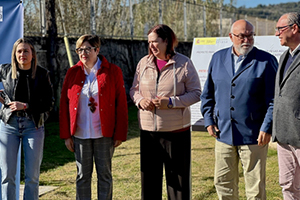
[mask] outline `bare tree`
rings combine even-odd
[[[52,80],[53,86],[53,90],[57,92],[58,85],[58,81],[59,77],[57,75],[58,71],[57,68],[56,54],[57,46],[57,27],[56,23],[55,6],[55,0],[45,0],[45,4],[46,10],[45,8],[46,14],[46,31],[47,33],[46,46],[43,48],[47,50],[47,66],[45,66],[49,69],[50,73],[50,76]],[[55,99],[57,99],[57,94],[54,94]]]
[[[160,22],[160,19],[162,19],[162,23],[169,25],[181,40],[185,37],[184,29],[185,31],[184,17],[186,17],[187,37],[190,42],[194,37],[209,36],[211,37],[220,36],[220,27],[222,27],[222,36],[228,35],[228,33],[231,22],[240,16],[232,14],[238,12],[234,6],[237,0],[230,0],[229,4],[223,6],[223,0],[186,0],[186,13],[184,16],[183,5],[184,0],[130,0],[132,4],[133,28],[134,35],[132,39],[146,39],[146,34],[151,27]],[[47,1],[48,5],[52,2],[56,11],[57,15],[53,15],[58,25],[56,29],[58,35],[63,35],[66,31],[69,37],[78,37],[83,34],[91,33],[91,25],[90,21],[91,15],[91,9],[90,0],[56,0],[60,2],[55,5],[55,1],[45,0],[31,0],[25,2],[25,34],[32,34],[40,32],[40,21],[38,13],[40,12],[39,1]],[[95,0],[95,12],[96,34],[104,38],[131,38],[131,24],[129,0],[100,0]],[[220,26],[220,8],[222,4],[222,23]],[[65,32],[63,26],[63,21],[62,15],[64,16]],[[206,12],[202,11],[205,4]],[[268,23],[265,19],[263,23]],[[163,17],[160,18],[160,12]]]

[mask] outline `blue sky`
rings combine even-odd
[[[300,4],[300,1],[298,0],[236,0],[236,7],[245,6],[247,8],[251,7],[255,7],[259,4],[265,5],[272,4],[286,3],[291,2],[299,2]],[[229,0],[224,0],[224,4],[227,4],[231,1]]]

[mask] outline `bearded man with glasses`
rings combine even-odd
[[[233,23],[229,36],[233,44],[231,47],[223,49],[215,53],[212,58],[209,66],[207,79],[201,97],[202,104],[201,109],[205,122],[205,126],[210,135],[216,138],[215,149],[215,172],[214,181],[219,200],[239,200],[239,190],[238,186],[239,178],[239,160],[241,160],[244,173],[245,183],[245,187],[247,199],[253,199],[266,200],[265,181],[266,161],[268,148],[268,144],[271,138],[272,124],[272,115],[275,77],[278,65],[276,58],[272,55],[253,46],[254,42],[254,28],[252,24],[245,20],[239,20]]]
[[[95,35],[83,35],[76,41],[76,52],[80,58],[79,62],[69,69],[65,77],[61,93],[60,106],[60,137],[65,140],[65,144],[68,149],[75,154],[77,168],[76,189],[76,199],[91,199],[91,182],[94,162],[95,162],[98,181],[97,180],[98,199],[105,200],[112,200],[112,183],[111,164],[114,148],[118,147],[122,142],[126,140],[128,127],[127,100],[123,79],[122,70],[117,66],[108,62],[104,56],[99,54],[100,50],[100,38]]]
[[[275,35],[279,37],[281,45],[289,47],[281,56],[279,62],[279,67],[276,79],[274,102],[274,110],[273,141],[277,141],[277,148],[279,168],[279,182],[282,189],[284,200],[300,200],[300,52],[300,13],[293,12],[291,13],[287,13],[281,16],[277,23],[276,31]]]

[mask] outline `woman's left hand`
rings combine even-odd
[[[7,104],[9,105],[9,106],[12,111],[14,111],[23,110],[24,108],[24,103],[16,101],[14,101]]]
[[[121,145],[122,143],[122,141],[120,140],[114,140],[114,147],[117,147]]]
[[[152,101],[156,108],[161,109],[168,109],[167,104],[168,106],[169,101],[169,97],[159,97],[159,95],[156,99],[152,99]]]

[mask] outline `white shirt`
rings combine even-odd
[[[92,139],[99,138],[103,137],[101,129],[101,125],[99,109],[99,102],[98,89],[97,78],[96,76],[97,72],[100,68],[101,64],[101,60],[98,58],[96,63],[91,70],[89,75],[85,69],[84,70],[86,77],[79,99],[78,106],[77,124],[77,128],[74,136],[81,139]],[[90,107],[88,106],[89,102],[89,97],[92,96],[95,100],[96,105],[96,109],[94,113],[90,112]]]
[[[295,54],[300,47],[300,42],[297,47],[292,51],[291,50],[290,48],[289,50],[289,52],[293,58]]]
[[[238,56],[234,53],[233,48],[232,46],[232,53],[234,62],[233,63],[234,67],[233,65],[234,69],[234,74],[236,73],[240,66],[247,56],[248,55],[242,55]]]

